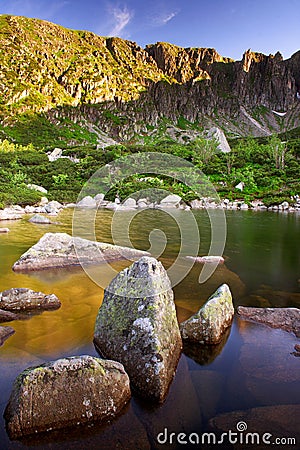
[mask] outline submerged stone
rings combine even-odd
[[[85,423],[92,423],[98,421],[106,421],[116,416],[129,400],[131,395],[128,375],[120,363],[85,355],[66,358],[50,362],[34,368],[26,369],[16,378],[9,401],[4,415],[9,436],[14,439],[34,433],[58,429]]]
[[[218,415],[209,421],[210,431],[214,431],[218,433],[225,432],[228,436],[228,430],[234,430],[237,436],[243,432],[244,441],[240,442],[237,439],[234,448],[242,450],[246,448],[271,448],[275,441],[275,437],[281,437],[281,443],[285,442],[288,448],[296,448],[296,445],[300,438],[299,423],[300,405],[294,404],[282,404],[274,405],[270,406],[262,406],[250,409],[233,411]],[[294,439],[289,441],[291,445],[288,445],[287,438]],[[246,437],[248,433],[248,445],[246,445]],[[284,444],[278,446],[284,449]]]
[[[233,319],[234,311],[231,292],[227,284],[222,284],[216,291],[200,309],[200,310],[180,325],[180,329],[183,340],[187,340],[201,343],[202,344],[217,344],[220,342],[225,331],[230,325]]]
[[[41,292],[36,292],[32,290],[25,288],[13,288],[8,290],[7,290],[0,293],[0,308],[9,311],[23,310],[46,309],[56,309],[62,305],[56,295],[52,294],[47,295]]]
[[[162,264],[152,257],[142,257],[142,258],[118,274],[105,290],[103,302],[99,310],[95,327],[94,341],[97,349],[103,356],[120,361],[129,375],[133,388],[143,397],[160,402],[164,400],[176,370],[181,351],[182,345],[170,281]]]
[[[300,337],[300,309],[296,308],[264,308],[248,307],[238,306],[238,313],[243,319],[247,319],[256,322],[264,324],[274,328],[279,328],[289,332],[293,332],[298,337]]]

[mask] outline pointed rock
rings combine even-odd
[[[216,344],[220,342],[225,331],[231,323],[234,315],[234,309],[232,301],[232,296],[229,288],[227,284],[222,284],[201,308],[198,312],[180,325],[180,329],[183,340],[187,340],[201,343],[202,344]]]
[[[130,378],[133,388],[143,397],[160,402],[164,400],[175,372],[181,351],[182,345],[170,281],[164,268],[155,258],[147,257],[142,258],[118,274],[106,289],[103,302],[98,314],[95,327],[94,342],[97,349],[104,357],[114,359],[122,363]]]

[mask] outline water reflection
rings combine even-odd
[[[202,366],[211,364],[221,353],[227,341],[230,334],[230,326],[224,334],[223,338],[218,344],[214,345],[206,345],[197,343],[189,342],[183,342],[183,353],[187,356],[192,359],[197,363]]]

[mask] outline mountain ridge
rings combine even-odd
[[[285,61],[279,51],[274,55],[267,55],[249,50],[245,52],[241,61],[222,56],[213,48],[185,48],[162,42],[147,45],[144,49],[134,42],[113,37],[102,37],[88,31],[71,30],[49,22],[17,16],[1,15],[0,20],[0,109],[1,131],[5,134],[9,127],[14,127],[21,115],[41,115],[52,124],[67,119],[80,125],[86,122],[86,129],[97,128],[117,141],[130,140],[147,133],[150,127],[157,127],[163,119],[176,125],[181,118],[200,129],[216,126],[232,137],[249,135],[262,136],[285,131],[300,126],[300,50]]]

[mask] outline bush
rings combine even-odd
[[[0,203],[2,208],[13,204],[17,204],[21,206],[32,205],[37,204],[40,200],[43,194],[40,192],[28,189],[26,186],[7,186],[7,192],[0,192]]]

